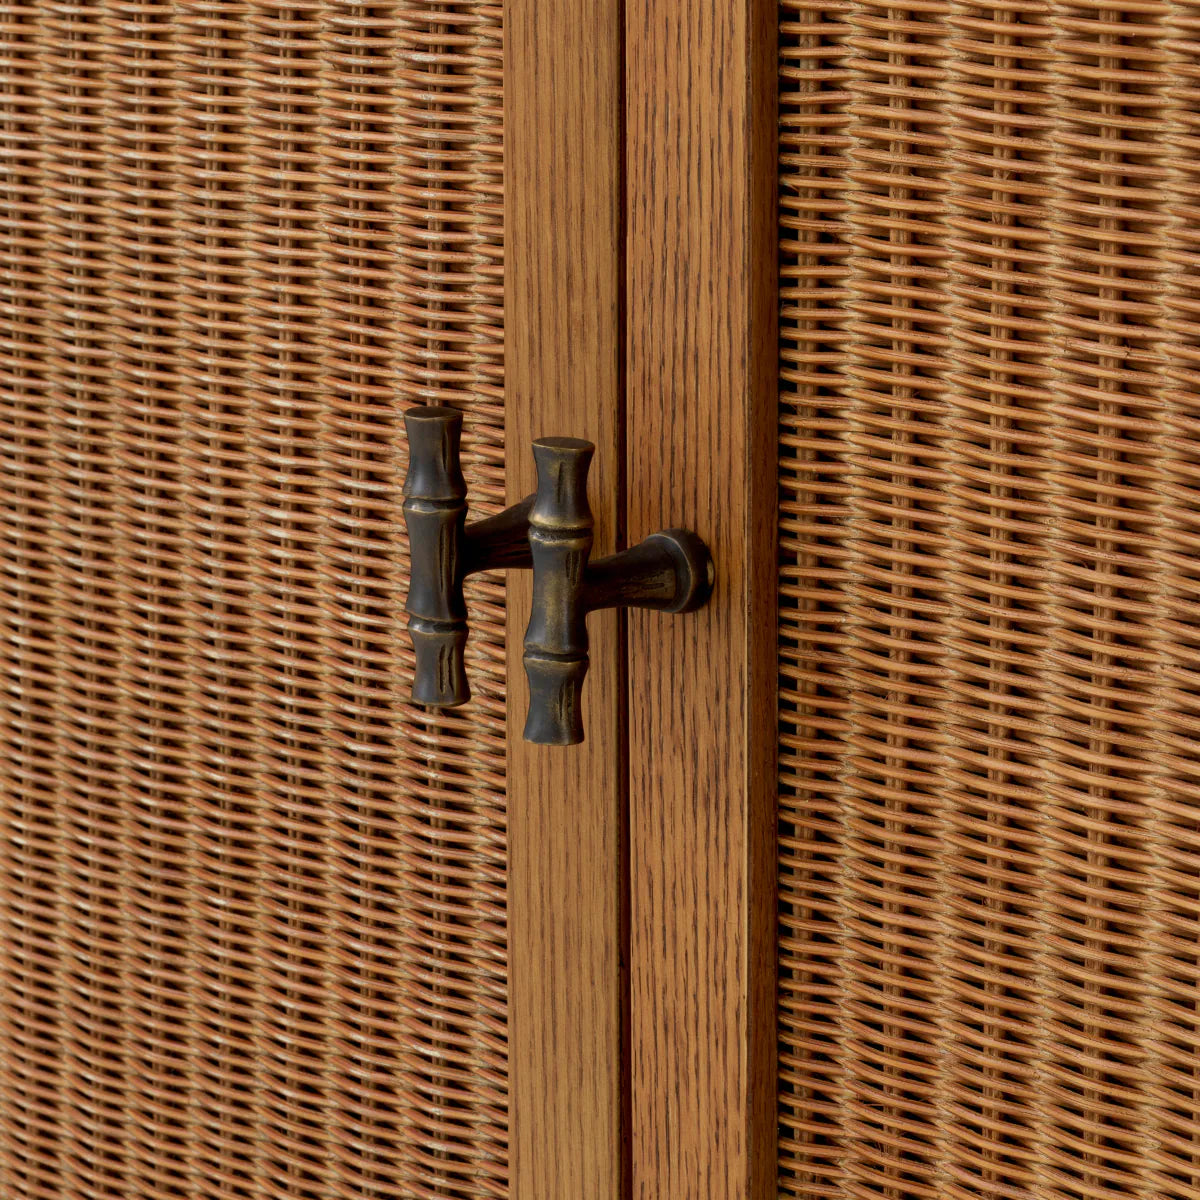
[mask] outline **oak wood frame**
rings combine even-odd
[[[637,612],[629,618],[630,1008],[632,1195],[638,1200],[769,1200],[775,1185],[775,858],[777,667],[776,583],[777,433],[776,70],[777,10],[773,0],[626,0],[627,360],[628,531],[631,541],[664,524],[686,525],[708,541],[716,564],[716,592],[708,608],[684,619]]]
[[[625,1088],[622,973],[625,747],[620,623],[614,611],[593,614],[589,624],[592,658],[584,703],[584,744],[570,747],[532,745],[520,739],[529,699],[521,652],[533,594],[528,571],[508,575],[507,597],[510,994],[510,1194],[514,1200],[620,1200],[628,1188],[621,1119]],[[622,431],[621,156],[622,73],[621,0],[505,0],[505,218],[506,458],[510,504],[535,488],[532,443],[538,437],[564,435],[587,439],[597,446],[591,488],[597,553],[615,550],[620,520]]]
[[[670,525],[695,529],[713,549],[718,584],[708,609],[683,618],[636,612],[628,618],[628,655],[615,613],[593,616],[584,745],[565,749],[509,742],[512,1200],[770,1200],[775,1174],[774,863],[776,678],[776,11],[773,0],[506,0],[506,402],[510,501],[531,490],[531,439],[558,433],[597,443],[593,499],[600,552]],[[509,730],[523,725],[527,691],[520,657],[530,599],[528,575],[509,575]],[[622,904],[622,850],[627,854],[627,913]]]

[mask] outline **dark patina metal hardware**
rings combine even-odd
[[[625,551],[590,562],[594,524],[587,498],[587,476],[594,449],[591,443],[573,438],[544,438],[533,442],[538,484],[529,515],[529,540],[532,551],[533,603],[524,643],[524,664],[531,692],[524,738],[538,744],[567,745],[583,742],[581,692],[589,662],[586,617],[590,611],[628,606],[681,614],[703,607],[712,591],[713,571],[709,550],[698,536],[684,529],[658,532]]]
[[[532,561],[528,537],[528,517],[533,497],[493,517],[466,526],[467,491],[460,465],[461,412],[446,407],[422,406],[404,413],[409,445],[409,465],[404,487],[403,510],[410,538],[411,576],[406,608],[416,661],[412,698],[419,704],[443,707],[459,706],[471,698],[464,663],[467,623],[462,581],[472,573],[507,567],[531,567]]]
[[[410,539],[411,577],[406,608],[416,659],[412,698],[423,705],[449,707],[465,703],[470,695],[464,664],[467,624],[462,581],[473,572],[512,567],[533,569],[533,604],[524,644],[524,666],[531,687],[525,739],[539,744],[566,745],[582,742],[581,691],[589,665],[586,614],[601,609],[630,606],[680,614],[700,608],[710,596],[713,578],[712,561],[703,540],[687,530],[669,530],[654,534],[630,549],[591,562],[593,520],[587,497],[587,476],[594,449],[592,443],[572,438],[543,438],[533,443],[538,485],[536,493],[494,517],[466,526],[467,492],[459,461],[462,415],[456,410],[430,406],[411,409],[405,414],[410,454],[403,509]]]

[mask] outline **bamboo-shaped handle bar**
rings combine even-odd
[[[422,705],[450,707],[465,703],[470,698],[463,657],[468,631],[462,585],[462,557],[468,494],[459,461],[462,416],[458,411],[443,407],[427,406],[408,410],[405,415],[409,446],[409,466],[404,485],[404,514],[410,539],[411,575],[406,609],[416,662],[412,698]]]
[[[569,745],[583,741],[581,702],[583,683],[589,666],[585,595],[586,575],[593,542],[593,519],[587,498],[587,476],[594,449],[592,443],[572,438],[545,438],[534,441],[533,450],[537,474],[537,488],[528,521],[533,570],[533,601],[524,644],[524,664],[530,690],[525,739],[538,744]]]

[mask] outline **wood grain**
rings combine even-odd
[[[620,914],[622,889],[623,721],[617,619],[611,612],[590,618],[591,666],[584,691],[585,744],[577,747],[538,747],[521,742],[527,696],[520,651],[531,604],[528,572],[510,572],[508,584],[508,779],[511,1007],[510,1011],[512,1200],[617,1200],[622,1191],[621,1117],[622,1083]],[[546,434],[589,438],[597,445],[590,490],[596,521],[595,554],[612,550],[618,528],[621,432],[621,52],[619,0],[511,0],[506,4],[505,65],[506,163],[506,448],[511,502],[533,490],[532,439]]]
[[[632,1186],[638,1200],[767,1200],[774,1182],[774,860],[776,651],[775,594],[776,359],[775,322],[775,8],[768,0],[629,0],[627,7],[628,349],[628,522],[631,542],[664,525],[690,525],[710,542],[718,573],[710,608],[685,619],[633,613],[629,623],[629,672]]]

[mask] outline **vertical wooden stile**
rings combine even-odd
[[[693,528],[710,542],[718,576],[710,608],[685,619],[633,613],[629,621],[631,966],[630,1034],[632,1178],[635,1200],[768,1200],[774,1173],[773,841],[776,671],[775,572],[776,381],[775,184],[775,7],[766,0],[699,0],[675,4],[630,0],[627,9],[627,423],[628,529],[631,542],[666,524]]]
[[[510,572],[508,581],[510,918],[511,954],[512,1200],[618,1200],[621,1192],[622,987],[620,955],[623,747],[617,617],[611,612],[590,618],[591,662],[584,702],[585,744],[571,748],[532,746],[520,740],[527,707],[521,652],[531,598],[528,572]],[[620,464],[621,49],[619,0],[511,0],[506,6],[506,440],[510,502],[534,489],[531,441],[547,434],[587,438],[597,445],[590,486],[598,556],[614,549],[618,523]]]

